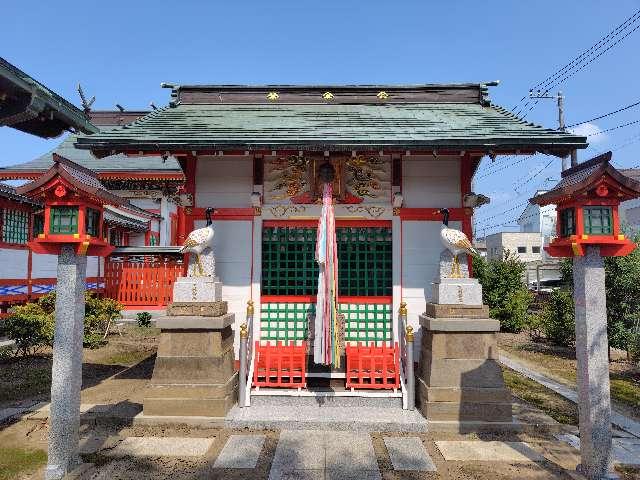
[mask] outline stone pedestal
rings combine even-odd
[[[190,316],[163,317],[157,320],[156,324],[161,330],[157,356],[151,383],[145,395],[143,411],[144,415],[159,416],[193,416],[224,417],[237,399],[237,374],[234,370],[233,329],[234,315],[228,313],[218,317]]]
[[[586,255],[574,257],[573,262],[577,371],[581,463],[577,470],[589,479],[618,478],[613,472],[613,456],[611,424],[610,388],[606,312],[605,272],[603,259],[597,246],[586,247]]]
[[[47,464],[44,475],[46,480],[62,479],[68,472],[81,463],[78,452],[79,438],[81,389],[82,381],[82,349],[85,306],[86,270],[87,256],[76,254],[73,246],[63,246],[58,258],[56,299],[51,394],[49,443]]]
[[[429,421],[460,422],[461,428],[466,422],[473,430],[483,423],[512,422],[511,394],[505,386],[501,368],[497,361],[497,332],[500,328],[499,322],[488,318],[488,307],[481,305],[446,305],[430,303],[426,307],[426,313],[420,316],[420,324],[422,328],[421,360],[417,377],[417,387],[421,412]]]
[[[158,318],[156,325],[161,331],[156,361],[150,387],[144,397],[143,414],[151,416],[191,416],[224,417],[237,400],[238,376],[234,368],[234,315],[227,312],[227,302],[222,301],[222,284],[217,277],[180,277],[174,285],[174,301],[167,309],[167,316]]]

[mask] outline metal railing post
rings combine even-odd
[[[247,372],[247,354],[248,334],[247,323],[240,325],[240,336],[239,355],[240,359],[239,374],[238,403],[241,408],[245,406],[246,398]]]
[[[407,325],[408,311],[406,302],[401,301],[399,310],[399,314],[401,325],[400,331],[404,334],[404,342],[400,342],[403,347],[404,373],[406,382],[405,386],[406,390],[406,409],[411,410],[415,410],[415,382],[413,356],[413,343],[414,339],[413,328]]]
[[[405,335],[406,341],[406,363],[405,367],[406,369],[405,373],[407,380],[407,410],[415,410],[415,381],[413,357],[414,347],[414,334],[412,326],[407,326]]]

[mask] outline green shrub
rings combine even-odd
[[[574,306],[571,292],[562,289],[552,292],[549,298],[544,305],[542,311],[539,315],[539,328],[547,339],[553,343],[562,346],[572,346],[575,342],[575,329]]]
[[[10,315],[2,323],[2,334],[15,341],[15,345],[16,353],[23,355],[32,355],[38,352],[41,348],[52,344],[54,328],[54,317],[53,312],[47,312],[37,303],[30,303],[20,306],[14,307]]]
[[[139,327],[147,328],[151,327],[151,322],[152,316],[149,312],[143,311],[145,312],[138,312],[136,315],[137,323]]]
[[[503,331],[512,332],[520,332],[525,325],[527,312],[533,297],[526,287],[522,279],[526,268],[525,264],[507,250],[502,260],[488,260],[479,256],[473,256],[473,275],[481,283],[483,290],[483,302],[490,307],[491,317],[499,320]]]
[[[47,345],[52,345],[55,325],[55,308],[56,296],[54,291],[41,297],[37,301],[13,308],[12,314],[2,323],[1,332],[16,343],[17,353],[24,355],[33,355]],[[95,348],[106,343],[105,338],[108,333],[111,322],[121,316],[122,305],[117,301],[107,298],[100,298],[88,292],[85,297],[85,309],[83,345],[91,348]]]

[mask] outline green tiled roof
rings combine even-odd
[[[76,145],[80,148],[92,149],[99,155],[114,151],[158,151],[239,148],[350,149],[399,147],[456,149],[477,148],[485,151],[505,149],[529,149],[565,155],[569,150],[587,147],[586,138],[538,126],[519,119],[502,108],[474,103],[399,103],[377,104],[178,104],[153,111],[128,125],[91,135],[78,137]]]
[[[138,171],[146,173],[183,173],[176,159],[170,155],[165,161],[159,156],[146,156],[133,159],[123,154],[118,154],[102,159],[96,158],[90,151],[77,149],[74,144],[79,136],[71,134],[67,136],[61,144],[51,151],[28,162],[4,167],[0,167],[0,178],[3,174],[11,173],[47,171],[53,164],[52,154],[55,153],[96,172],[113,172]],[[115,127],[100,126],[101,131],[107,131]]]

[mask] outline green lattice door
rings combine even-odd
[[[388,342],[392,340],[391,310],[392,280],[392,247],[391,228],[386,226],[337,226],[336,233],[338,250],[339,308],[345,319],[345,341]],[[269,298],[269,302],[263,302],[261,312],[261,340],[302,340],[308,338],[309,316],[314,314],[318,275],[318,267],[314,259],[317,233],[314,226],[265,226],[262,239],[262,295]],[[371,303],[371,297],[375,297],[377,303]]]

